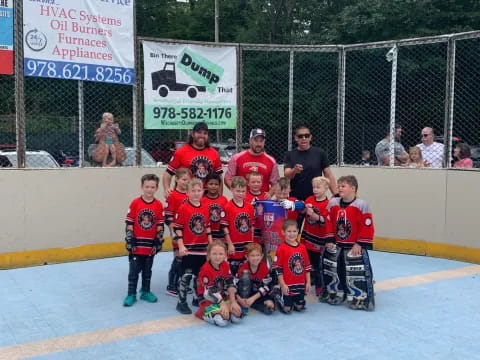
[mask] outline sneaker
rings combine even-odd
[[[140,299],[148,302],[153,303],[157,302],[158,298],[151,292],[141,292]]]
[[[185,301],[184,303],[178,302],[176,308],[176,310],[180,312],[182,314],[192,314],[192,312],[187,303]]]
[[[178,297],[178,292],[175,288],[168,286],[167,285],[166,294],[174,297]]]
[[[199,306],[199,302],[198,298],[193,298],[192,301],[192,306],[198,307]]]
[[[135,295],[129,295],[124,299],[123,306],[128,307],[132,306],[137,300]]]

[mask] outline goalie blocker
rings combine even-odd
[[[337,245],[332,249],[326,248],[321,258],[322,274],[325,287],[324,291],[320,297],[320,301],[335,305],[343,303],[346,299],[351,309],[373,311],[375,304],[374,295],[373,274],[367,250],[363,247],[359,256],[351,256],[351,247],[340,247]]]

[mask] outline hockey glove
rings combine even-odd
[[[161,238],[156,237],[153,242],[153,244],[152,253],[155,254],[161,251],[164,240],[165,239]]]
[[[287,210],[300,211],[304,209],[305,208],[305,204],[301,201],[293,201],[286,199],[285,200],[281,200],[280,203],[283,208]]]
[[[125,247],[126,249],[129,253],[133,253],[135,250],[136,244],[136,240],[133,236],[133,231],[131,230],[126,230],[126,234],[125,239],[126,243]]]

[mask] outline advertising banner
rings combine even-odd
[[[236,47],[211,47],[187,44],[180,44],[174,45],[149,42],[143,42],[144,68],[144,129],[191,129],[196,122],[205,121],[211,129],[235,129],[237,117],[237,58]]]
[[[13,74],[14,68],[13,63],[14,59],[13,52],[13,21],[14,17],[13,8],[13,0],[0,0],[0,74]]]
[[[134,33],[133,28],[134,6],[133,0],[78,0],[74,1],[58,0],[47,0],[43,1],[23,0],[24,22],[24,63],[25,75],[30,76],[92,81],[122,84],[131,84],[135,83],[134,72]]]

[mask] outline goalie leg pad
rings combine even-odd
[[[345,259],[346,280],[347,290],[348,288],[347,300],[350,308],[355,309],[372,311],[375,305],[374,298],[374,294],[373,275],[368,253],[366,249],[362,249],[361,254],[357,257],[351,256],[350,251],[345,251],[344,255]]]
[[[345,293],[342,286],[339,272],[339,268],[342,264],[339,262],[342,249],[337,246],[332,249],[325,248],[321,258],[322,273],[322,282],[324,285],[325,289],[321,295],[320,301],[335,305],[342,303],[345,299]]]

